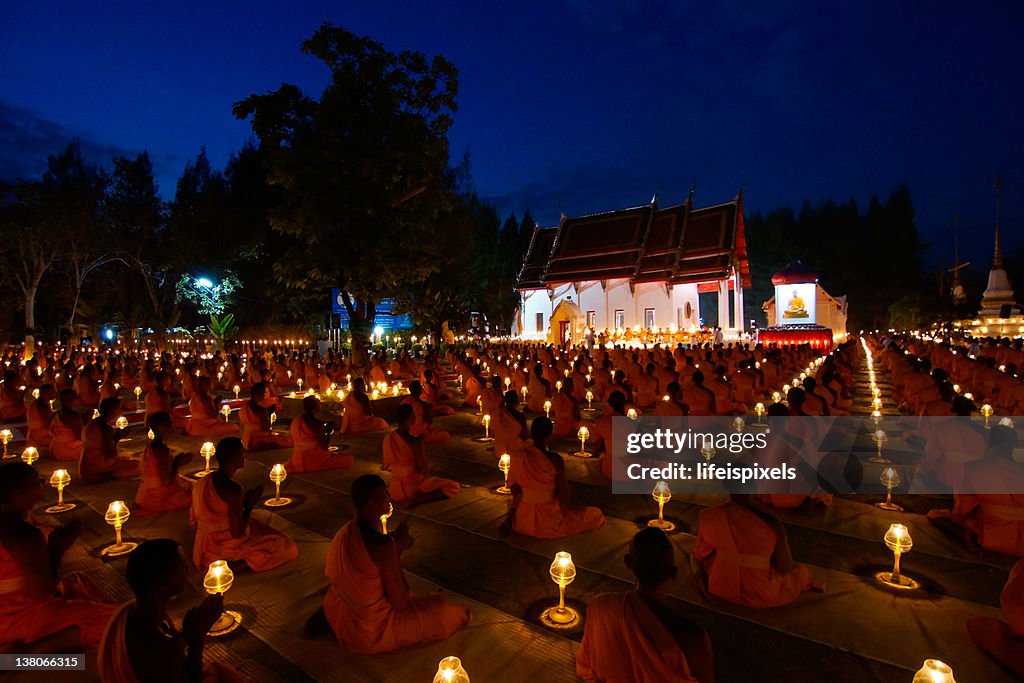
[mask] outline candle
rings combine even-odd
[[[668,483],[664,481],[658,481],[652,492],[652,496],[659,506],[658,519],[648,521],[648,526],[660,528],[666,531],[670,531],[675,529],[675,524],[664,519],[663,513],[664,505],[671,500],[672,495]]]
[[[499,457],[498,468],[503,474],[504,478],[504,484],[496,489],[497,493],[505,495],[511,494],[511,490],[508,486],[508,473],[510,468],[511,458],[510,453],[504,453]]]
[[[578,622],[579,615],[574,608],[565,606],[565,588],[572,583],[576,575],[576,570],[570,553],[561,551],[556,554],[549,571],[552,581],[559,586],[559,602],[557,607],[548,608],[542,615],[542,621],[557,627],[568,627]]]
[[[130,511],[123,501],[119,500],[115,500],[109,504],[104,517],[105,521],[114,527],[115,531],[116,539],[114,544],[103,549],[102,555],[110,557],[115,557],[127,554],[133,550],[137,545],[135,542],[122,542],[122,526],[126,522],[130,515]]]

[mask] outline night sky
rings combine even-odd
[[[231,117],[232,102],[290,81],[317,96],[326,82],[326,70],[314,58],[301,55],[300,44],[325,20],[375,38],[389,47],[445,55],[460,69],[459,109],[451,136],[453,158],[469,149],[477,191],[505,213],[530,208],[543,223],[557,222],[560,209],[571,215],[646,203],[657,189],[662,205],[680,201],[695,181],[698,206],[728,200],[744,184],[747,213],[831,197],[864,202],[904,181],[910,186],[922,234],[936,245],[931,257],[949,261],[953,212],[962,214],[962,242],[969,258],[988,263],[994,219],[993,177],[1002,175],[1004,232],[1011,247],[1021,246],[1024,220],[1024,90],[1022,86],[1024,6],[1019,0],[973,3],[890,2],[800,3],[733,0],[628,3],[612,0],[518,3],[499,10],[490,3],[360,2],[205,2],[164,3],[0,2],[0,179],[39,174],[47,156],[77,135],[90,158],[106,163],[113,154],[150,150],[167,198],[185,162],[204,145],[218,166],[249,137],[249,125]]]

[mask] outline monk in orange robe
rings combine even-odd
[[[1014,565],[1000,597],[1001,607],[1005,621],[989,617],[972,617],[967,623],[968,634],[977,646],[1008,671],[1013,673],[1017,680],[1024,680],[1024,558]]]
[[[170,394],[171,384],[171,379],[167,372],[159,371],[155,376],[153,388],[145,394],[144,403],[145,409],[145,413],[147,420],[151,415],[162,412],[170,414],[171,410],[171,398]]]
[[[137,599],[121,606],[113,616],[99,646],[98,667],[102,683],[241,683],[245,680],[231,667],[217,662],[203,663],[203,651],[206,634],[213,627],[223,610],[223,594],[210,595],[185,614],[180,633],[175,627],[166,610],[171,599],[182,593],[187,585],[188,569],[177,542],[169,538],[144,541],[129,556],[126,568],[126,580]]]
[[[33,466],[18,462],[0,467],[0,649],[5,652],[44,653],[79,651],[96,646],[115,606],[103,603],[106,597],[84,577],[73,573],[60,578],[58,571],[63,554],[73,545],[82,528],[81,519],[51,530],[48,535],[28,521],[31,511],[44,497],[40,474]]]
[[[429,467],[422,437],[413,436],[410,431],[415,422],[415,417],[412,405],[402,403],[397,410],[396,417],[399,427],[385,438],[383,444],[383,460],[384,468],[390,470],[392,475],[389,487],[389,495],[393,501],[407,505],[413,505],[431,500],[456,497],[462,490],[459,482],[429,475]]]
[[[260,572],[276,568],[296,558],[298,553],[295,544],[284,535],[265,524],[251,519],[251,513],[263,490],[262,484],[245,492],[233,479],[236,472],[244,466],[246,458],[244,446],[238,437],[227,437],[216,445],[218,469],[195,484],[192,491],[191,523],[197,528],[192,558],[197,568],[205,570],[211,562],[220,559],[232,561],[243,560],[253,571]]]
[[[242,442],[247,450],[265,450],[293,447],[293,441],[289,436],[279,435],[273,432],[270,418],[271,410],[263,406],[263,402],[266,396],[266,386],[261,383],[255,383],[250,390],[250,400],[242,405],[239,412],[239,416],[242,427]]]
[[[492,416],[491,428],[495,439],[494,445],[495,453],[499,454],[510,453],[521,449],[530,436],[525,416],[518,408],[519,396],[515,390],[510,390],[503,396],[503,403]]]
[[[6,370],[0,383],[0,422],[11,422],[21,420],[25,415],[24,392],[20,387],[18,373],[12,370]]]
[[[688,415],[689,409],[683,400],[681,387],[678,382],[673,381],[667,385],[665,396],[657,402],[654,412],[654,416],[673,417],[684,417]]]
[[[956,537],[962,538],[969,547],[979,546],[986,550],[1024,558],[1024,466],[1013,459],[1013,450],[1017,442],[1016,432],[1010,427],[995,424],[990,431],[990,449],[985,457],[965,464],[954,490],[954,506],[952,510],[930,510],[927,518],[935,526]]]
[[[704,509],[700,514],[698,535],[691,556],[700,565],[697,577],[700,586],[706,593],[732,603],[754,608],[769,608],[789,604],[798,598],[803,591],[821,588],[814,581],[807,567],[793,561],[784,527],[778,519],[752,507],[747,496],[732,494],[729,502]]]
[[[58,397],[52,384],[43,384],[39,389],[39,396],[30,402],[26,410],[27,428],[27,445],[39,448],[50,448],[52,437],[50,431],[50,425],[54,414],[50,406],[52,401]]]
[[[474,365],[474,369],[471,373],[468,378],[464,378],[464,385],[465,397],[463,403],[464,406],[477,407],[477,403],[484,388],[482,382],[477,373]]]
[[[591,429],[592,442],[597,452],[603,454],[601,458],[601,471],[606,478],[612,479],[614,472],[614,457],[612,453],[613,439],[613,420],[617,417],[626,417],[626,397],[622,392],[614,391],[608,397],[606,411],[595,423]]]
[[[702,626],[678,616],[665,605],[665,599],[677,575],[673,545],[663,530],[646,527],[634,536],[625,559],[626,565],[636,578],[636,589],[630,592],[600,594],[588,603],[584,635],[576,659],[576,674],[585,680],[657,683],[672,681],[683,683],[715,683],[711,643]]]
[[[974,404],[963,396],[955,396],[950,407],[956,417],[926,421],[924,459],[919,463],[918,468],[920,474],[928,473],[944,486],[954,488],[965,464],[979,459],[984,456],[986,449],[986,432],[972,423],[970,419]]]
[[[351,493],[357,517],[343,526],[334,537],[328,550],[325,572],[331,583],[323,602],[322,612],[340,644],[351,653],[368,654],[387,652],[409,645],[447,638],[470,622],[470,610],[437,593],[423,596],[412,595],[402,568],[401,555],[412,543],[407,524],[403,523],[391,535],[382,533],[380,519],[388,513],[390,504],[386,483],[375,475],[364,475],[353,481]]]
[[[309,472],[348,468],[353,464],[353,457],[344,451],[345,447],[339,446],[332,450],[330,445],[331,437],[338,425],[336,421],[323,421],[318,416],[320,412],[320,399],[314,395],[304,396],[302,403],[303,414],[293,419],[290,426],[290,433],[294,446],[292,457],[285,465],[286,471],[296,473]]]
[[[411,405],[415,416],[415,421],[410,431],[413,436],[422,437],[425,443],[437,443],[444,442],[450,439],[450,434],[446,431],[433,429],[433,411],[431,405],[422,398],[423,389],[418,381],[412,381],[408,387],[410,394],[402,403]]]
[[[704,385],[704,375],[699,369],[693,372],[690,383],[684,389],[684,399],[690,410],[690,415],[699,416],[709,416],[718,414],[718,410],[715,393]]]
[[[52,419],[50,425],[51,442],[50,447],[50,454],[55,460],[68,461],[78,461],[82,454],[82,444],[81,437],[84,426],[82,419],[77,409],[80,405],[76,392],[72,389],[65,389],[59,393],[60,410]]]
[[[99,407],[99,415],[86,425],[82,433],[82,453],[79,463],[79,476],[83,482],[92,483],[118,478],[130,478],[138,476],[140,472],[140,461],[118,455],[117,444],[123,435],[123,430],[115,427],[114,423],[122,415],[120,398],[109,398],[101,401]]]
[[[531,424],[531,434],[533,441],[520,452],[512,453],[508,481],[513,491],[513,531],[526,536],[549,539],[562,538],[604,527],[605,519],[600,509],[593,507],[575,507],[570,505],[570,496],[564,463],[559,455],[547,450],[547,444],[552,434],[552,423],[547,417],[536,417]]]
[[[552,397],[552,413],[554,417],[554,436],[561,437],[576,436],[581,422],[581,417],[579,403],[573,394],[574,384],[572,378],[568,377],[563,380],[562,388]]]
[[[421,383],[422,389],[422,399],[429,404],[434,415],[445,416],[454,414],[454,409],[450,406],[441,403],[442,399],[450,398],[450,394],[442,389],[438,384],[437,377],[433,370],[428,368],[423,370]]]
[[[386,430],[388,425],[385,419],[373,416],[371,402],[365,391],[365,381],[360,377],[353,379],[353,387],[343,401],[344,409],[341,428],[341,434],[357,434],[366,432]]]
[[[197,379],[196,390],[192,395],[188,402],[190,414],[186,428],[187,433],[193,436],[211,438],[221,438],[238,434],[238,426],[221,420],[218,416],[213,397],[209,393],[211,389],[211,379],[205,375]]]
[[[147,425],[155,436],[144,450],[141,466],[142,481],[136,495],[135,504],[146,513],[164,513],[187,509],[191,504],[191,484],[180,478],[177,474],[181,467],[192,461],[194,453],[180,453],[174,456],[165,441],[174,431],[172,418],[168,413],[160,412],[152,414],[147,420]]]

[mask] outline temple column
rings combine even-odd
[[[734,315],[736,323],[735,327],[738,333],[742,334],[745,328],[745,320],[743,306],[743,299],[742,280],[738,271],[734,271],[733,283],[734,287],[733,293],[734,297]]]
[[[729,304],[728,279],[722,279],[718,281],[718,326],[725,330],[730,328]]]

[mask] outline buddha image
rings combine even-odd
[[[787,319],[796,318],[805,318],[809,317],[808,311],[806,309],[803,299],[798,295],[797,290],[794,289],[787,308],[783,313],[783,317]]]

